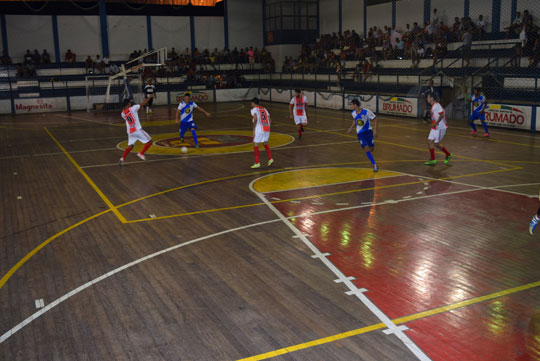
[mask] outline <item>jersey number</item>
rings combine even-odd
[[[130,112],[125,114],[126,120],[128,122],[129,130],[130,133],[134,133],[136,130],[136,125],[134,120]]]
[[[270,131],[270,125],[266,111],[263,109],[260,110],[262,128],[264,129],[262,130],[266,132]]]

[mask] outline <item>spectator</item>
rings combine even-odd
[[[388,33],[387,32],[384,36],[383,43],[382,41],[383,55],[383,59],[386,61],[391,53],[392,48],[391,47],[390,41],[390,37]]]
[[[89,55],[85,61],[85,64],[86,74],[89,74],[89,70],[92,74],[94,70],[94,63],[91,57]]]
[[[371,62],[367,59],[365,59],[362,64],[362,74],[364,75],[363,80],[364,83],[371,75],[373,68],[373,66]]]
[[[431,24],[432,31],[435,36],[438,35],[440,26],[440,18],[438,12],[439,11],[435,8],[433,11],[433,14]]]
[[[41,63],[41,56],[36,48],[34,51],[34,54],[32,56],[32,63],[37,66],[38,65]]]
[[[95,59],[94,62],[94,68],[97,74],[97,72],[98,70],[101,75],[103,73],[104,65],[101,58],[99,54],[97,54]]]
[[[461,39],[462,29],[462,24],[459,18],[460,17],[455,17],[455,21],[452,27],[452,31],[453,37],[454,40],[458,40]]]
[[[537,36],[530,55],[529,56],[529,68],[535,68],[538,64],[540,61],[540,38]]]
[[[47,51],[48,50],[44,49],[42,54],[41,55],[41,62],[44,64],[51,64],[51,60],[50,55]]]
[[[0,58],[0,64],[1,64],[5,67],[6,67],[11,64],[12,64],[12,60],[6,53],[6,51],[2,51],[2,56]]]
[[[109,56],[105,56],[102,60],[103,69],[106,74],[109,70],[110,62],[110,58]]]
[[[483,19],[483,15],[479,15],[478,21],[476,23],[476,33],[480,36],[478,37],[482,38],[486,32],[487,28],[487,24],[485,20]]]
[[[395,57],[398,59],[402,60],[404,57],[404,50],[405,46],[403,41],[400,40],[402,39],[397,38],[396,40],[395,53]]]
[[[522,24],[520,33],[519,38],[521,42],[523,48],[524,47],[525,47],[527,41],[526,30],[526,25],[524,24]]]
[[[523,17],[523,23],[528,24],[533,24],[533,19],[532,15],[529,14],[528,10],[524,10]]]
[[[444,37],[440,36],[436,39],[435,48],[433,52],[433,61],[434,65],[436,63],[438,59],[442,58],[446,55],[448,51],[446,39]]]
[[[76,55],[73,53],[72,53],[70,49],[68,49],[65,55],[65,62],[68,63],[74,63],[76,60]]]
[[[520,12],[516,12],[516,17],[512,22],[506,29],[507,33],[506,37],[507,39],[514,35],[519,34],[521,30],[521,26],[523,22],[523,20]]]
[[[31,53],[30,54],[30,50],[27,50],[27,51],[24,56],[24,64],[31,64],[33,61],[33,57]]]

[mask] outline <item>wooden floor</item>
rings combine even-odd
[[[296,128],[288,117],[287,104],[265,104],[272,115],[272,141],[281,132],[283,141],[272,148],[275,164],[254,171],[252,146],[242,144],[242,132],[250,131],[249,103],[204,104],[212,118],[194,113],[203,142],[200,152],[190,147],[188,154],[168,153],[167,147],[151,146],[145,163],[130,153],[125,167],[118,166],[121,145],[127,134],[118,114],[67,113],[0,117],[0,180],[2,201],[0,247],[0,360],[265,360],[402,360],[481,361],[540,360],[540,232],[532,238],[527,232],[528,222],[538,207],[540,176],[540,134],[493,128],[491,139],[471,138],[465,122],[451,122],[444,144],[455,155],[450,166],[443,165],[441,152],[434,168],[422,164],[429,156],[425,142],[429,128],[418,120],[382,116],[374,155],[382,171],[376,178],[355,136],[345,133],[351,122],[350,112],[312,109],[309,127],[301,140],[296,139]],[[175,109],[160,107],[142,127],[154,137],[178,131],[173,121]],[[262,164],[266,166],[266,154],[261,147]],[[167,140],[173,149],[179,140]]]

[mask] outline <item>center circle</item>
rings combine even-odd
[[[251,143],[253,140],[253,136],[233,134],[205,134],[199,137],[198,141],[201,148],[207,148],[222,147],[242,145]],[[176,148],[180,148],[184,147],[191,148],[195,147],[194,141],[192,137],[186,136],[183,142],[179,136],[156,140],[153,144],[161,147]]]

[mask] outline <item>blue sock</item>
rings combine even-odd
[[[485,133],[489,133],[488,129],[487,124],[486,122],[482,122],[483,128],[484,126]]]
[[[369,151],[367,151],[366,154],[367,158],[369,159],[373,166],[374,164],[375,166],[375,161],[371,152]]]
[[[474,123],[474,121],[471,121],[470,124],[473,130],[476,131],[477,131],[476,126]]]
[[[191,131],[195,145],[196,146],[198,145],[198,141],[197,136],[195,130],[191,130]]]

